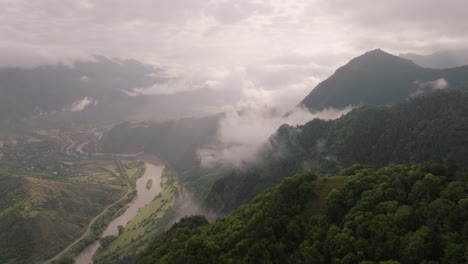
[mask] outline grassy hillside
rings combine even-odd
[[[1,199],[2,209],[0,215],[0,234],[2,238],[0,242],[0,259],[2,263],[35,263],[58,252],[63,247],[81,234],[92,217],[100,212],[106,205],[119,198],[122,194],[123,188],[119,185],[106,185],[66,183],[58,181],[40,179],[32,177],[22,176],[3,175],[1,179],[2,193]]]
[[[331,174],[357,163],[380,167],[392,163],[435,161],[445,161],[464,166],[468,164],[468,104],[468,93],[456,90],[437,92],[419,97],[404,103],[392,106],[366,106],[356,109],[340,118],[332,121],[314,120],[302,126],[295,127],[283,125],[265,147],[262,156],[263,161],[242,169],[233,171],[214,183],[206,201],[207,206],[217,212],[225,213],[250,200],[257,194],[267,188],[280,182],[283,177],[303,171],[312,171]]]
[[[0,149],[0,238],[0,263],[40,263],[60,252],[65,247],[84,232],[89,221],[109,204],[118,199],[127,191],[126,179],[122,178],[120,173],[111,173],[112,169],[118,169],[117,163],[113,159],[101,158],[83,158],[68,155],[62,152],[62,148],[54,138],[33,134],[14,134],[3,131],[4,144]]]
[[[162,235],[155,239],[139,259],[138,264],[159,263],[350,263],[409,263],[465,263],[468,259],[466,252],[468,237],[468,172],[457,172],[437,163],[427,163],[418,165],[394,165],[377,170],[363,166],[354,166],[330,177],[325,176],[319,177],[310,173],[299,174],[285,179],[278,185],[264,191],[248,204],[240,207],[225,218],[209,224],[201,215],[182,219]]]

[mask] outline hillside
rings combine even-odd
[[[468,50],[447,50],[445,51],[439,51],[431,54],[425,55],[421,55],[413,53],[401,54],[399,56],[405,59],[410,60],[419,65],[426,68],[443,69],[458,67],[465,65],[468,65]]]
[[[0,190],[2,194],[0,198],[0,234],[2,238],[0,242],[0,263],[39,263],[56,254],[66,245],[81,235],[91,218],[96,215],[108,204],[118,199],[122,194],[123,188],[111,182],[105,182],[105,184],[87,183],[89,182],[73,183],[67,182],[60,178],[54,180],[50,179],[41,179],[33,177],[10,175],[0,172]],[[104,174],[102,178],[109,176]]]
[[[83,234],[91,220],[109,205],[120,199],[127,191],[127,180],[121,172],[117,171],[118,161],[111,157],[82,157],[66,153],[66,147],[62,146],[58,135],[50,131],[40,131],[25,133],[18,130],[13,132],[1,128],[2,143],[0,149],[0,263],[41,263],[53,257]],[[113,213],[99,219],[94,223],[102,225],[124,204],[119,204],[108,212]],[[95,232],[100,232],[102,227],[94,224],[88,238],[92,238]],[[135,177],[139,172],[135,169],[124,174],[130,177]]]
[[[366,106],[356,109],[336,120],[326,121],[316,119],[302,126],[295,127],[283,125],[265,146],[262,155],[262,162],[229,173],[215,182],[206,200],[206,206],[217,213],[226,213],[249,201],[257,194],[269,187],[280,182],[283,177],[303,171],[314,171],[318,173],[332,174],[342,169],[357,163],[381,167],[391,163],[422,162],[431,160],[436,161],[445,161],[464,166],[468,163],[468,132],[468,93],[456,90],[447,90],[433,93],[418,97],[405,103],[391,106]]]
[[[239,208],[223,219],[209,224],[202,216],[194,216],[183,219],[162,235],[156,238],[142,255],[137,264],[160,263],[365,263],[407,264],[412,263],[466,263],[468,203],[467,173],[457,172],[437,163],[426,163],[418,165],[394,165],[377,170],[363,166],[353,166],[332,177],[319,177],[310,173],[300,174],[284,179],[280,184],[261,193],[250,203]]]
[[[215,138],[220,115],[198,118],[188,118],[172,121],[153,123],[132,123],[128,122],[117,125],[104,135],[100,145],[102,151],[113,153],[133,153],[144,152],[157,155],[169,165],[180,171],[190,169],[198,164],[196,150],[205,144],[209,144],[213,142]]]
[[[341,108],[351,105],[381,105],[398,103],[425,92],[429,92],[434,90],[447,88],[455,88],[468,89],[468,66],[450,69],[442,70],[424,68],[417,65],[411,61],[387,53],[379,49],[365,53],[365,54],[353,59],[347,64],[341,67],[330,77],[315,87],[304,99],[300,104],[314,111],[328,107]],[[445,85],[436,85],[440,82]]]

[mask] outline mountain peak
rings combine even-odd
[[[409,65],[413,66],[418,66],[411,61],[391,54],[384,51],[380,49],[375,49],[364,53],[364,54],[353,59],[346,65],[344,66],[358,64],[363,64],[360,66],[368,66],[373,67],[377,65],[384,66],[392,64]]]
[[[390,55],[390,54],[386,52],[379,48],[373,50],[371,50],[365,53],[364,55],[367,54],[385,54]]]
[[[372,104],[373,105],[392,104],[404,101],[420,88],[417,83],[433,81],[442,77],[445,78],[444,73],[439,71],[420,67],[411,61],[388,53],[380,49],[376,49],[367,52],[360,56],[353,59],[348,63],[337,70],[331,77],[317,85],[305,99],[300,103],[313,111],[317,111],[327,107],[342,108],[352,105]]]

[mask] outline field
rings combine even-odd
[[[0,263],[40,263],[60,252],[63,248],[82,234],[93,217],[98,214],[108,205],[119,199],[126,193],[128,188],[127,180],[131,185],[143,170],[140,162],[132,160],[119,161],[111,157],[86,157],[73,153],[67,152],[67,147],[57,131],[48,131],[44,130],[31,132],[22,131],[0,131],[0,139],[2,143],[0,149],[0,216]],[[123,167],[124,173],[120,172]]]

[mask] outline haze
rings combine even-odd
[[[222,105],[235,103],[242,97],[261,97],[266,104],[277,106],[289,106],[300,101],[317,83],[330,75],[340,65],[365,51],[378,47],[394,54],[413,52],[420,53],[429,53],[442,49],[459,49],[468,45],[468,35],[465,29],[468,19],[464,11],[468,9],[466,1],[394,1],[381,4],[369,0],[347,1],[334,0],[330,1],[226,0],[186,0],[92,1],[88,0],[66,1],[42,0],[35,1],[17,0],[0,0],[0,35],[0,65],[4,67],[13,66],[28,67],[59,62],[70,63],[76,60],[92,60],[92,55],[96,54],[113,58],[134,59],[163,68],[175,81],[162,86],[140,87],[134,93],[153,94],[173,94],[195,89],[209,89],[230,92],[234,89],[236,96],[226,99],[220,104],[213,103],[205,112],[221,111]]]

